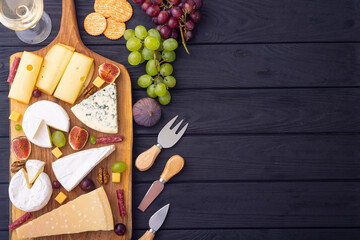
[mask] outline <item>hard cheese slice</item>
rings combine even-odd
[[[110,155],[115,149],[115,145],[105,146],[106,147],[94,148],[85,150],[74,153],[61,158],[54,162],[52,164],[53,171],[57,179],[66,190],[70,191],[77,186],[84,177],[99,163],[104,159]]]
[[[13,82],[11,86],[10,91],[8,97],[22,103],[28,104],[31,98],[35,85],[37,79],[42,65],[43,59],[42,57],[35,54],[31,53],[25,51],[22,56],[19,65],[18,69]]]
[[[79,53],[75,52],[72,56],[68,65],[54,93],[54,96],[59,99],[71,104],[74,104],[81,91],[89,73],[93,65],[93,59],[89,57]]]
[[[62,45],[56,44],[49,50],[44,59],[42,66],[36,86],[42,91],[48,93],[46,94],[52,95],[60,80],[74,52],[74,51],[70,50]]]
[[[71,109],[75,116],[82,122],[89,127],[100,132],[107,133],[117,133],[118,131],[117,103],[117,96],[116,87],[115,83],[112,83],[107,86],[81,102],[73,107]]]
[[[106,231],[114,229],[113,217],[108,199],[103,187],[101,187],[91,192],[83,195],[67,203],[52,211],[47,213],[20,227],[16,230],[17,234],[20,239],[29,238],[37,238],[37,237],[76,233],[90,231],[97,231],[102,230]]]

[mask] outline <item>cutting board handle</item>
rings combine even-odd
[[[79,33],[76,15],[75,5],[74,0],[62,0],[62,12],[61,23],[59,32],[57,36],[54,40],[53,42],[54,44],[60,42],[68,45],[76,47],[80,45],[84,46]]]

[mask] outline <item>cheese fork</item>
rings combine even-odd
[[[142,153],[138,156],[135,162],[135,166],[141,171],[145,171],[149,169],[153,164],[159,154],[163,148],[170,148],[174,146],[178,142],[185,132],[189,124],[188,123],[177,133],[176,133],[183,121],[182,119],[174,128],[170,128],[175,122],[178,116],[176,116],[168,122],[161,130],[158,135],[158,144],[153,146],[149,149]]]

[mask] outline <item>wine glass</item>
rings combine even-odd
[[[43,0],[0,0],[0,22],[6,27],[10,29],[14,30],[19,39],[24,42],[30,44],[36,44],[41,42],[45,40],[50,34],[52,26],[50,17],[47,13],[43,11],[44,3],[43,5]]]

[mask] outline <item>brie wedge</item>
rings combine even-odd
[[[79,120],[90,128],[100,132],[107,133],[117,133],[118,131],[117,103],[117,96],[116,87],[115,83],[112,83],[100,90],[78,104],[71,108],[71,109],[74,114]]]
[[[43,166],[39,169],[40,165],[37,161],[42,162],[38,160],[27,160],[31,163],[26,165],[30,166],[30,170],[32,177],[34,172],[37,172],[35,178],[36,179],[31,188],[28,188],[28,184],[29,180],[27,179],[28,175],[24,169],[18,171],[11,179],[9,186],[9,196],[10,200],[15,207],[23,211],[28,212],[32,212],[37,211],[43,208],[49,201],[53,190],[52,185],[50,179],[46,173],[42,172]],[[38,171],[35,170],[38,169]]]
[[[36,145],[41,147],[48,148],[52,147],[50,136],[50,132],[48,126],[65,132],[69,131],[70,124],[70,120],[68,115],[64,109],[59,105],[49,101],[43,100],[35,103],[28,107],[24,115],[22,125],[25,134],[29,140]]]
[[[33,184],[39,175],[44,171],[45,163],[44,161],[36,160],[28,160],[25,165],[28,177],[28,180],[30,184]]]
[[[57,179],[66,190],[70,191],[76,187],[96,165],[100,163],[104,159],[110,155],[115,149],[115,145],[105,146],[106,147],[95,148],[84,150],[65,156],[52,163],[52,168],[55,175]]]

